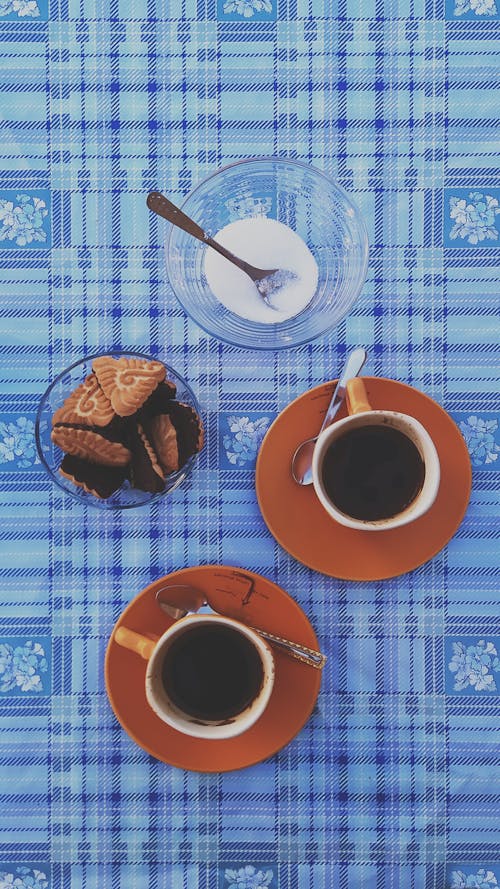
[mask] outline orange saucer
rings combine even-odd
[[[269,429],[261,445],[256,468],[256,490],[261,513],[271,533],[286,551],[309,568],[336,578],[361,581],[386,579],[411,571],[436,555],[451,539],[463,519],[470,496],[472,475],[468,451],[461,433],[449,415],[432,399],[406,384],[383,378],[363,377],[369,401],[373,409],[387,409],[409,414],[419,420],[431,435],[438,451],[441,467],[441,481],[436,501],[427,513],[409,525],[381,532],[353,530],[337,523],[322,508],[312,486],[300,487],[293,479],[291,473],[292,457],[300,442],[317,434],[320,428],[336,382],[329,382],[304,393],[282,411]],[[337,415],[339,419],[348,414],[344,404]]]
[[[314,707],[320,688],[321,672],[274,649],[276,671],[273,691],[266,712],[248,731],[237,737],[220,741],[192,738],[175,730],[159,719],[147,703],[144,688],[145,684],[146,660],[113,642],[114,632],[121,624],[143,634],[161,635],[174,621],[160,609],[155,600],[156,591],[167,583],[192,584],[206,593],[207,599],[214,609],[251,625],[319,650],[316,635],[307,617],[295,601],[276,584],[255,573],[225,566],[211,565],[180,570],[156,581],[140,593],[123,612],[116,624],[106,652],[105,669],[106,688],[112,708],[120,724],[134,741],[154,757],[179,768],[200,772],[225,772],[250,766],[273,755],[294,738],[307,721]]]

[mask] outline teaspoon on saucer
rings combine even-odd
[[[158,590],[155,597],[159,607],[175,620],[179,620],[189,615],[202,614],[219,614],[208,604],[204,593],[190,585],[171,584]],[[322,670],[326,662],[326,656],[322,653],[301,644],[296,643],[258,628],[245,624],[263,638],[279,648],[290,656],[316,669]]]
[[[297,448],[293,456],[291,469],[292,475],[296,483],[303,486],[312,484],[312,460],[315,444],[322,431],[333,423],[337,413],[345,398],[347,382],[358,375],[362,369],[367,359],[367,351],[362,348],[356,348],[349,356],[336,386],[321,428],[316,436],[302,442]]]
[[[160,192],[154,191],[147,196],[147,205],[149,209],[216,251],[250,277],[256,286],[257,290],[265,303],[271,308],[276,309],[272,304],[271,299],[273,294],[297,277],[295,273],[289,270],[281,269],[260,269],[240,258],[224,247],[207,234],[199,225],[176,206]]]

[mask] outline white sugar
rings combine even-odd
[[[279,323],[298,314],[309,304],[316,290],[318,278],[318,267],[313,255],[302,239],[289,227],[273,219],[260,217],[238,220],[227,225],[215,235],[215,240],[241,258],[255,266],[264,269],[282,269],[292,271],[295,276],[270,295],[273,308],[267,305],[250,278],[211,248],[207,248],[204,263],[204,271],[210,288],[217,299],[228,309],[243,318],[262,323]]]

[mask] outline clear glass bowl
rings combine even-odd
[[[343,189],[325,174],[304,163],[278,158],[261,158],[241,161],[223,168],[206,179],[188,197],[181,207],[212,237],[228,223],[238,219],[266,215],[288,225],[306,242],[318,265],[319,273],[317,289],[309,305],[293,318],[274,324],[249,321],[229,311],[215,298],[204,276],[204,254],[207,247],[176,227],[171,226],[166,243],[167,271],[172,288],[186,313],[208,333],[230,344],[251,349],[281,349],[300,345],[326,333],[346,316],[360,292],[365,280],[368,260],[368,242],[365,224],[357,207]]]
[[[98,355],[92,355],[73,364],[56,377],[41,398],[35,424],[35,437],[38,454],[41,462],[53,482],[75,500],[101,510],[126,509],[144,505],[160,499],[178,488],[190,473],[197,458],[197,454],[190,458],[180,470],[167,476],[164,490],[159,493],[151,493],[132,488],[128,480],[107,499],[100,499],[80,488],[58,473],[64,453],[51,441],[52,418],[54,413],[77,386],[81,384],[91,371],[92,362]],[[171,367],[164,362],[168,378],[177,385],[176,399],[190,405],[200,414],[200,407],[194,394],[185,380]],[[124,351],[108,351],[99,354],[111,355],[116,358],[123,356],[151,360],[151,357],[138,352]]]

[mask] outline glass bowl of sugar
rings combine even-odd
[[[262,269],[279,269],[285,272],[266,301],[249,277],[208,246],[170,224],[166,244],[167,273],[174,293],[187,314],[210,335],[238,347],[271,350],[295,347],[323,335],[342,321],[358,296],[365,281],[368,259],[368,242],[365,224],[358,208],[342,188],[327,175],[306,164],[284,158],[260,158],[240,161],[220,169],[195,188],[182,205],[182,210],[202,227],[205,232],[237,256]]]

